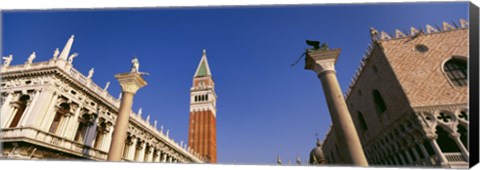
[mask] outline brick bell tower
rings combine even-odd
[[[214,90],[214,84],[206,56],[206,51],[204,48],[203,54],[194,76],[193,81],[193,85],[190,91],[190,112],[189,131],[188,146],[196,152],[203,156],[205,161],[209,163],[217,163],[216,146],[216,101],[217,97]]]

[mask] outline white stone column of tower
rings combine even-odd
[[[337,60],[341,50],[339,49],[324,50],[318,49],[309,49],[307,52],[307,56],[305,69],[312,70],[316,73],[321,81],[324,93],[327,103],[332,121],[335,136],[340,147],[344,151],[339,154],[345,154],[346,162],[358,166],[368,166],[368,164],[362,146],[345,101],[336,76],[336,72],[334,66]]]

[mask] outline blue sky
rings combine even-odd
[[[108,80],[112,82],[108,91],[115,97],[120,93],[120,86],[114,78],[114,74],[130,71],[132,56],[139,56],[140,70],[151,74],[146,79],[149,84],[137,93],[133,106],[135,111],[142,106],[144,119],[150,113],[152,122],[157,119],[159,124],[170,130],[170,136],[177,141],[188,141],[189,92],[195,70],[201,58],[202,49],[207,49],[207,56],[216,86],[217,100],[217,148],[218,162],[225,164],[274,164],[278,153],[284,162],[293,161],[298,153],[304,163],[310,151],[315,145],[315,132],[323,138],[330,124],[330,118],[320,82],[314,73],[303,69],[303,61],[295,67],[290,66],[306,48],[305,39],[314,39],[329,43],[330,48],[343,48],[336,66],[340,86],[344,92],[370,41],[369,28],[373,27],[391,33],[396,29],[409,30],[411,26],[424,28],[426,24],[441,25],[442,21],[457,21],[461,18],[468,19],[468,4],[464,2],[450,3],[414,3],[273,6],[225,7],[116,9],[2,11],[2,56],[14,54],[12,65],[24,63],[33,50],[37,53],[36,61],[46,61],[51,57],[55,48],[62,48],[71,34],[76,35],[72,51],[80,54],[74,61],[74,67],[86,75],[91,67],[96,68],[92,79],[102,88]]]

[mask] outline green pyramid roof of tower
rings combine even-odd
[[[206,50],[203,50],[203,53],[202,58],[199,64],[195,73],[194,77],[200,77],[211,76],[211,74],[208,62],[206,56]]]
[[[208,73],[207,72],[206,63],[205,65],[205,60],[202,60],[201,64],[197,73],[195,77],[200,77],[207,76]]]

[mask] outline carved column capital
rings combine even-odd
[[[331,72],[335,72],[335,64],[340,53],[341,49],[322,50],[318,49],[319,50],[308,50],[306,54],[307,56],[306,62],[305,69],[311,70],[315,72],[320,76],[322,73]]]
[[[147,85],[147,83],[143,78],[140,73],[134,72],[132,73],[127,73],[119,74],[115,75],[116,79],[119,81],[120,85],[122,88],[122,92],[126,92],[135,94],[138,90],[146,85]]]
[[[454,133],[449,134],[450,137],[455,138],[460,138],[460,134],[456,132]]]
[[[426,135],[427,139],[432,140],[436,140],[438,137],[438,135],[434,134],[428,134]]]
[[[138,139],[137,138],[138,142],[137,140],[137,146],[136,146],[138,150],[142,150],[145,146],[145,141]]]

